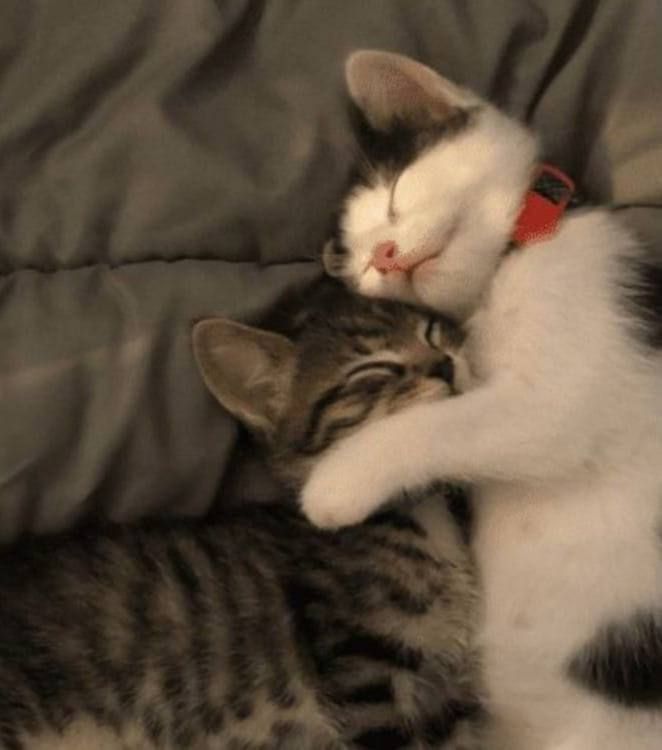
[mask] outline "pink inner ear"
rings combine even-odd
[[[391,99],[396,109],[405,111],[418,110],[430,104],[430,96],[423,86],[413,79],[405,75],[402,71],[389,68],[385,68],[384,75],[385,79],[385,91]]]
[[[447,98],[441,85],[442,79],[435,71],[411,59],[390,53],[365,51],[356,53],[349,58],[347,69],[347,81],[351,95],[376,126],[385,125],[396,115],[425,120],[434,119],[445,119],[453,111],[453,105]]]

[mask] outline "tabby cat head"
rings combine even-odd
[[[327,244],[324,255],[325,268],[365,295],[405,300],[439,310],[461,321],[475,309],[509,240],[524,195],[532,177],[538,147],[534,136],[524,127],[469,91],[462,89],[420,63],[397,54],[366,50],[353,53],[346,63],[346,79],[360,153],[357,181],[344,201],[334,239]]]
[[[260,440],[275,472],[292,487],[300,487],[321,455],[338,440],[359,429],[362,424],[398,410],[414,402],[444,398],[453,391],[454,365],[448,352],[459,344],[456,332],[440,317],[419,311],[401,303],[372,300],[356,296],[331,279],[325,279],[306,291],[305,301],[294,299],[279,308],[266,331],[224,319],[206,319],[195,325],[193,335],[195,357],[205,383],[216,399]]]

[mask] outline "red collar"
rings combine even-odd
[[[575,184],[567,175],[557,168],[543,162],[538,168],[531,187],[524,197],[523,204],[516,222],[512,237],[513,243],[517,246],[528,244],[544,239],[556,233],[559,224],[575,192]]]

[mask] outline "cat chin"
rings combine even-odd
[[[455,296],[448,294],[444,282],[444,278],[441,271],[439,258],[434,258],[415,270],[410,279],[410,286],[411,292],[415,299],[416,303],[443,312],[442,308]]]
[[[424,297],[430,293],[420,294],[438,287],[439,256],[435,256],[425,260],[410,272],[394,271],[385,274],[372,267],[367,268],[354,285],[361,294],[372,297],[396,299],[413,304],[426,304]]]
[[[412,304],[420,304],[421,302],[417,297],[411,281],[411,275],[403,272],[395,272],[387,274],[383,274],[373,268],[368,268],[362,275],[357,284],[357,291],[366,296],[377,298],[395,299]]]
[[[415,269],[409,280],[410,293],[413,303],[439,312],[457,321],[465,321],[474,309],[485,287],[487,279],[477,278],[477,274],[457,264],[448,263],[448,256],[442,255],[433,258]]]
[[[392,299],[437,311],[457,320],[464,320],[475,298],[467,287],[465,274],[443,272],[443,256],[434,256],[418,266],[411,272],[393,272],[384,274],[371,267],[365,270],[355,283],[349,282],[361,295],[383,299]]]

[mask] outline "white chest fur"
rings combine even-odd
[[[662,680],[655,686],[657,705],[610,700],[609,690],[567,675],[574,652],[595,640],[610,619],[650,613],[648,640],[662,671],[662,507],[662,362],[659,300],[634,314],[623,298],[641,253],[630,236],[604,211],[568,215],[553,238],[515,252],[499,263],[539,158],[534,136],[484,101],[414,61],[389,53],[362,51],[350,56],[346,71],[348,90],[380,148],[368,154],[371,169],[364,184],[349,194],[340,226],[343,245],[332,268],[364,294],[414,301],[462,320],[479,308],[469,322],[468,360],[477,385],[460,397],[437,404],[418,405],[365,428],[326,458],[313,473],[302,495],[303,511],[318,525],[334,526],[360,521],[403,488],[439,479],[463,479],[476,489],[476,552],[486,592],[484,639],[488,685],[501,736],[486,745],[494,750],[655,750],[662,748]],[[430,123],[442,126],[442,136],[420,149],[401,150],[402,122],[418,137],[429,135]],[[393,178],[393,158],[379,168],[385,153],[409,158]],[[653,339],[636,331],[652,313],[656,326]],[[398,271],[383,263],[380,246],[398,255]],[[639,659],[637,634],[630,641],[629,666]]]
[[[477,489],[475,550],[486,594],[483,639],[486,652],[487,679],[496,714],[503,720],[501,743],[510,748],[653,748],[662,742],[662,714],[653,732],[654,719],[621,712],[571,685],[565,673],[570,659],[605,623],[662,604],[662,541],[658,535],[662,508],[662,440],[656,404],[660,404],[660,375],[641,359],[614,300],[615,272],[627,240],[606,216],[595,214],[571,219],[553,242],[517,251],[499,270],[487,301],[472,321],[469,348],[474,373],[484,382],[509,372],[519,379],[523,391],[522,408],[528,408],[526,390],[544,382],[547,393],[537,395],[538,410],[529,419],[558,421],[559,451],[536,457],[547,466],[533,481],[485,482]],[[563,410],[564,403],[573,404],[570,413]]]

